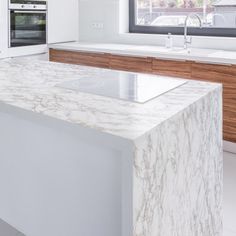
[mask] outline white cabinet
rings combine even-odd
[[[78,22],[79,0],[48,0],[48,35],[47,39],[49,44],[54,43],[66,42],[73,41],[77,41],[78,39]]]

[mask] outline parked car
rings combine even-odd
[[[167,15],[163,16],[160,16],[155,19],[151,24],[151,26],[183,26],[186,18],[186,15]],[[188,24],[194,26],[198,23],[197,22],[196,19],[189,19]]]

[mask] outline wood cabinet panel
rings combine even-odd
[[[152,58],[144,57],[135,57],[127,56],[111,55],[110,58],[110,68],[113,69],[120,70],[137,72],[146,73],[152,73]]]
[[[197,78],[201,80],[217,82],[224,82],[224,86],[228,87],[229,88],[235,88],[236,80],[235,82],[236,70],[236,66],[228,65],[212,64],[202,63],[194,62],[196,63],[192,63],[192,70],[191,68],[192,73],[192,77]]]
[[[50,49],[50,61],[66,63],[72,64],[76,64],[89,66],[105,68],[109,68],[109,54],[92,53],[82,52],[67,51]]]
[[[186,78],[190,78],[191,76],[191,64],[193,64],[189,61],[179,61],[169,60],[157,59],[153,59],[152,66],[153,73],[158,74],[169,76],[179,77]]]
[[[158,74],[163,75],[170,76],[214,82],[223,83],[223,100],[224,108],[223,106],[224,116],[224,139],[232,142],[236,142],[236,66],[200,63],[189,61],[182,61],[168,60],[145,57],[136,57],[120,55],[103,54],[97,53],[77,52],[58,50],[50,49],[50,60],[58,62],[77,64],[97,67],[108,68],[119,70]]]
[[[224,119],[223,117],[224,123],[223,122],[224,129],[224,140],[230,141],[232,142],[236,142],[236,66],[226,65],[196,63],[192,63],[192,79],[214,82],[223,83],[223,109],[224,115],[223,113]]]
[[[236,143],[236,127],[234,126],[231,125],[236,123],[235,122],[235,121],[233,122],[231,121],[227,122],[229,121],[224,121],[224,140],[225,140]]]

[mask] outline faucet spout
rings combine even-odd
[[[184,25],[184,49],[187,49],[188,48],[188,44],[191,44],[192,43],[192,39],[190,36],[189,40],[187,36],[188,28],[188,21],[190,17],[196,17],[194,18],[198,19],[199,23],[199,27],[202,28],[202,21],[199,15],[195,13],[191,13],[186,17]]]

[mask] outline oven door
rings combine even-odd
[[[14,10],[10,10],[10,19],[9,46],[12,47],[35,45],[46,44],[46,11],[30,11]]]

